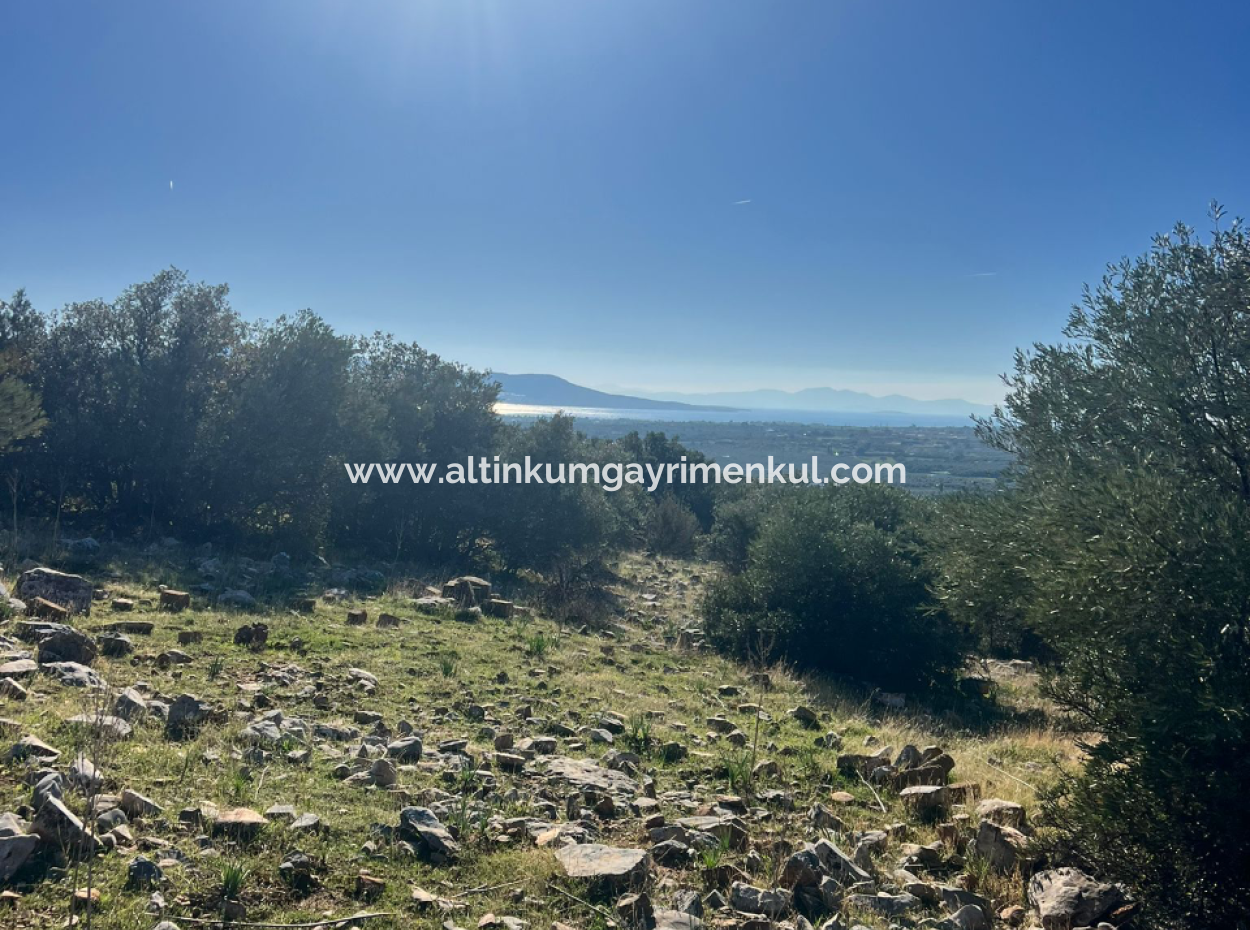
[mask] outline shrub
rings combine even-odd
[[[657,553],[680,557],[689,556],[694,553],[696,538],[700,530],[699,522],[691,509],[672,494],[666,494],[659,497],[648,517],[645,532],[648,546]]]
[[[712,643],[727,653],[762,661],[785,659],[805,670],[848,676],[890,688],[919,689],[946,683],[960,662],[962,635],[927,594],[930,577],[919,556],[916,526],[922,504],[901,491],[879,487],[830,487],[820,490],[800,488],[773,496],[741,573],[729,573],[711,585],[704,606],[706,631]]]

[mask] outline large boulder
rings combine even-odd
[[[38,597],[59,605],[75,613],[89,615],[92,602],[92,585],[79,575],[68,574],[45,568],[34,568],[25,572],[20,576],[15,588],[16,597],[29,602]]]
[[[1029,902],[1038,912],[1044,930],[1066,930],[1073,927],[1093,926],[1127,902],[1127,897],[1120,886],[1098,882],[1077,868],[1066,867],[1040,872],[1033,876],[1028,885],[1027,894]]]

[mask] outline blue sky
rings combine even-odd
[[[457,360],[499,371],[549,371],[592,386],[671,389],[832,386],[988,401],[1016,346],[1055,338],[1082,284],[1180,219],[1202,225],[1210,198],[1250,213],[1250,4],[1154,2],[926,2],[691,0],[447,2],[12,2],[1,13],[0,294],[24,285],[40,308],[106,295],[172,264],[203,280],[230,282],[234,306],[251,319],[311,307],[346,331],[388,330]]]

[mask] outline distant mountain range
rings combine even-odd
[[[608,393],[587,388],[550,374],[517,374],[493,373],[492,377],[500,384],[501,390],[499,398],[500,402],[539,406],[645,410],[730,410],[735,408],[713,405],[699,405],[669,400]]]
[[[815,413],[895,414],[965,418],[971,414],[986,415],[992,412],[992,407],[959,399],[921,400],[897,394],[880,397],[851,390],[827,388],[811,388],[793,392],[770,389],[734,392],[689,393],[665,392],[638,392],[634,395],[606,392],[587,388],[550,374],[514,374],[496,373],[492,376],[501,386],[500,402],[539,406],[645,410],[738,411],[763,410],[809,411]]]
[[[757,410],[776,410],[863,413],[897,413],[946,416],[989,415],[993,407],[960,399],[923,400],[895,394],[880,397],[851,390],[820,387],[790,392],[772,389],[732,392],[688,393],[664,392],[642,394],[646,398],[669,400],[698,405],[712,404]]]

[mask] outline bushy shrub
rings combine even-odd
[[[929,575],[919,555],[916,527],[921,503],[900,491],[881,487],[830,487],[820,490],[801,488],[769,496],[767,507],[741,572],[730,571],[711,585],[704,604],[706,631],[713,645],[731,654],[764,661],[784,659],[804,670],[847,676],[889,689],[925,689],[947,681],[960,662],[962,635],[928,596]]]
[[[694,553],[696,540],[700,528],[698,519],[691,510],[673,494],[660,495],[646,518],[645,534],[648,547],[657,553],[686,558]]]

